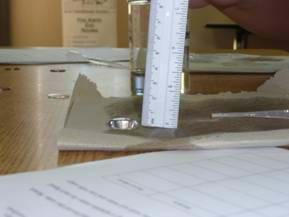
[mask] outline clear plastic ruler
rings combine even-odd
[[[178,124],[179,109],[181,89],[181,75],[183,67],[184,50],[189,0],[151,0],[150,24],[148,48],[145,79],[145,88],[142,115],[142,125],[150,127],[173,128],[177,128]]]

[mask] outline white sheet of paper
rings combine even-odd
[[[289,60],[288,56],[266,56],[252,55],[232,53],[212,53],[202,54],[192,53],[190,56],[190,72],[210,72],[235,73],[233,72],[240,73],[272,73],[285,68],[289,68]]]
[[[129,59],[129,53],[128,49],[114,48],[25,48],[21,49],[0,49],[0,64],[48,64],[71,63],[89,63],[89,59],[101,60],[106,61],[124,61]],[[72,57],[71,53],[75,54]]]
[[[62,13],[63,45],[66,47],[83,47],[104,46],[117,47],[117,0],[107,0],[103,1],[95,0],[62,0]]]
[[[226,217],[284,217],[289,215],[289,192],[288,188],[289,174],[289,151],[275,148],[268,148],[264,149],[244,149],[232,150],[161,152],[103,161],[74,166],[43,172],[31,173],[0,177],[0,216],[43,217],[88,217],[92,216],[103,217],[119,216],[130,217]]]
[[[85,58],[80,55],[79,54],[78,58],[73,59],[73,60],[69,58],[68,53],[70,49],[62,48],[23,48],[21,49],[0,49],[0,64],[43,64],[76,63],[80,63],[78,62],[84,63],[88,62]]]
[[[123,48],[75,48],[71,49],[74,50],[78,52],[83,56],[90,59],[100,60],[109,61],[115,61],[115,62],[119,61],[128,62],[129,60],[129,49]]]

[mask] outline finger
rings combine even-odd
[[[208,4],[206,0],[190,0],[190,7],[193,8],[201,8],[207,6]]]
[[[239,0],[208,0],[206,1],[213,5],[217,7],[218,8],[223,8],[223,9],[235,6],[241,1]]]

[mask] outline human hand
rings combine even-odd
[[[238,4],[241,0],[190,0],[190,7],[193,8],[201,8],[206,6],[210,4],[218,8],[226,8],[234,6]]]
[[[193,8],[201,8],[207,6],[209,3],[205,0],[190,0],[190,7]]]

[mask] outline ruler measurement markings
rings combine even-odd
[[[149,44],[148,48],[147,65],[143,111],[142,120],[142,125],[147,126],[173,128],[177,127],[179,108],[179,100],[181,88],[181,74],[182,68],[186,29],[186,21],[188,6],[188,0],[183,0],[182,2],[174,0],[153,0],[151,6]]]
[[[162,121],[164,125],[165,126],[169,124],[166,119],[166,118],[168,115],[168,111],[165,107],[164,109],[163,115],[162,120]],[[163,73],[167,73],[169,71],[170,65],[171,56],[169,55],[167,55],[168,59],[167,62],[167,66],[166,70],[163,71]],[[172,41],[172,34],[168,34],[169,37],[168,42],[168,44],[167,43],[164,43],[164,46],[166,46],[166,48],[170,49],[169,45],[167,44],[171,45]],[[167,105],[167,101],[170,100],[168,93],[168,91],[164,91],[164,94],[166,95],[163,96],[165,101],[163,105]],[[166,75],[165,80],[166,78],[164,86],[166,89],[169,87],[165,86],[171,82],[169,82],[170,78],[171,77],[167,76]],[[173,13],[167,15],[171,16],[165,20],[168,20],[166,21],[172,23],[173,21]],[[166,10],[173,10],[172,1],[170,1],[171,4],[169,9]],[[166,51],[169,52],[169,50]],[[168,13],[167,11],[166,13]]]

